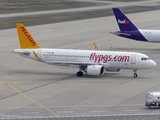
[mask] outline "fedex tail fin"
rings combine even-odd
[[[138,29],[128,18],[119,8],[112,8],[116,18],[117,22],[118,25],[120,30],[123,31],[129,31],[134,30],[138,30]]]
[[[21,48],[24,49],[41,49],[42,47],[38,45],[38,44],[34,39],[30,33],[28,31],[23,24],[19,23],[17,23],[16,26],[18,34],[20,45]]]

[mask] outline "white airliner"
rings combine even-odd
[[[40,47],[28,31],[23,24],[16,24],[17,29],[20,43],[21,49],[14,49],[13,52],[21,55],[28,58],[49,64],[54,65],[62,65],[74,67],[79,68],[79,71],[77,72],[77,76],[82,76],[84,71],[86,74],[91,75],[103,75],[104,73],[104,69],[107,71],[118,71],[121,69],[129,69],[133,70],[135,79],[138,76],[136,72],[140,69],[146,69],[151,68],[156,66],[156,63],[148,57],[148,56],[141,53],[133,52],[127,52],[107,51],[86,50],[82,50],[62,49],[47,49]]]

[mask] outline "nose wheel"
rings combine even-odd
[[[139,76],[136,74],[133,75],[135,79],[136,78]]]
[[[133,70],[134,74],[133,77],[136,78],[138,77],[137,70]]]

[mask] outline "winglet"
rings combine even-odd
[[[98,51],[99,50],[96,44],[93,42],[93,45],[96,51],[97,50]]]
[[[38,45],[38,44],[34,39],[30,33],[28,31],[23,24],[19,23],[17,23],[16,26],[18,34],[20,45],[21,48],[24,49],[42,49],[42,47]]]
[[[117,19],[117,23],[118,25],[120,30],[123,31],[138,30],[138,29],[129,19],[123,12],[124,11],[120,11],[122,10],[118,8],[112,8],[115,15],[116,21]]]

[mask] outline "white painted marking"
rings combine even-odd
[[[57,111],[59,112],[55,112],[58,113],[73,113],[73,111]]]
[[[39,111],[42,109],[35,109],[37,108],[32,109],[28,108],[26,108],[25,107],[24,112],[27,111],[36,111],[34,112]]]
[[[23,112],[23,114],[39,114],[39,112]]]
[[[87,109],[89,108],[70,108],[73,110],[82,110]]]
[[[89,111],[92,112],[108,112],[106,111]]]
[[[46,117],[45,116],[41,117],[40,116],[34,117],[23,117],[23,119],[26,119],[39,118],[54,118],[52,119],[57,118],[62,118],[73,117],[71,118],[77,117],[75,118],[80,117],[93,117],[100,116],[98,117],[103,116],[103,117],[112,116],[135,116],[140,115],[138,116],[145,115],[160,115],[160,113],[144,113],[142,114],[120,114],[106,115],[93,115],[79,116],[66,116],[54,117],[50,117],[46,116]],[[14,119],[12,118],[16,116],[6,115],[6,117],[4,118],[1,117],[0,120],[3,119]],[[17,117],[17,119],[22,119],[22,116],[18,116],[20,117]]]
[[[139,110],[122,110],[125,111],[141,111]]]
[[[127,107],[119,107],[122,109],[134,109],[138,107],[131,107],[125,106]]]

